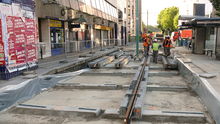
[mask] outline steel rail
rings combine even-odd
[[[136,85],[133,91],[131,99],[129,101],[128,107],[125,115],[124,124],[130,124],[132,117],[132,113],[133,115],[134,108],[137,98],[138,91],[142,80],[144,75],[144,72],[146,64],[146,58],[145,60],[140,71],[140,74],[138,76]]]

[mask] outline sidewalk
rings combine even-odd
[[[206,79],[215,90],[220,94],[220,61],[216,59],[206,55],[201,55],[191,54],[191,51],[184,47],[176,47],[173,51],[174,51],[180,54],[185,58],[187,58],[191,60],[191,61],[194,66],[191,67],[193,71],[194,71],[199,74],[210,73],[208,74],[216,75],[216,77],[212,78],[206,78]]]
[[[39,76],[46,74],[48,72],[60,67],[64,67],[73,64],[75,62],[81,62],[79,61],[87,59],[85,58],[79,58],[79,55],[83,55],[88,54],[91,50],[92,49],[87,49],[89,50],[80,51],[82,52],[69,53],[65,55],[65,54],[57,56],[54,56],[42,59],[39,60],[38,69],[35,70],[35,75],[36,77]],[[18,76],[9,80],[1,80],[0,78],[0,90],[3,87],[10,85],[16,85],[21,83],[25,81],[25,80],[29,80],[28,79],[24,77],[26,76],[21,75],[19,76]],[[103,54],[103,51],[100,51],[100,48],[99,48],[92,50],[93,51],[91,52],[95,52],[94,56]],[[60,61],[63,61],[66,60],[69,62],[67,63],[60,63]],[[112,45],[111,47],[104,48],[102,49],[113,48]]]

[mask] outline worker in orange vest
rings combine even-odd
[[[163,44],[164,49],[164,53],[166,57],[170,55],[171,54],[170,50],[172,46],[172,43],[169,36],[166,36],[164,41]]]
[[[145,57],[149,55],[149,50],[151,45],[152,45],[150,36],[146,36],[148,37],[144,38],[143,46],[144,48],[144,55]]]

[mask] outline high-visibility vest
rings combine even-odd
[[[145,39],[145,40],[143,44],[144,47],[149,47],[147,46],[151,45],[150,39],[149,38]]]
[[[153,46],[153,51],[158,51],[159,49],[159,43],[153,43],[152,48]]]
[[[171,40],[167,40],[169,39],[165,40],[163,46],[166,47],[171,47],[172,45],[171,44]]]

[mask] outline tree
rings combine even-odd
[[[178,29],[178,22],[179,18],[179,14],[178,12],[174,18],[174,20],[173,24],[175,29]]]
[[[157,19],[158,27],[159,28],[164,32],[169,33],[173,31],[177,30],[178,26],[179,9],[176,7],[169,7],[171,8],[166,8],[163,10],[162,10],[158,16],[158,21]]]
[[[143,26],[143,31],[146,31],[148,28],[148,33],[157,32],[159,32],[161,30],[156,27],[151,25],[149,25],[147,26],[146,24],[142,22]]]
[[[220,16],[220,0],[210,0],[210,1],[215,9],[216,9],[217,13],[216,11],[216,15]]]

